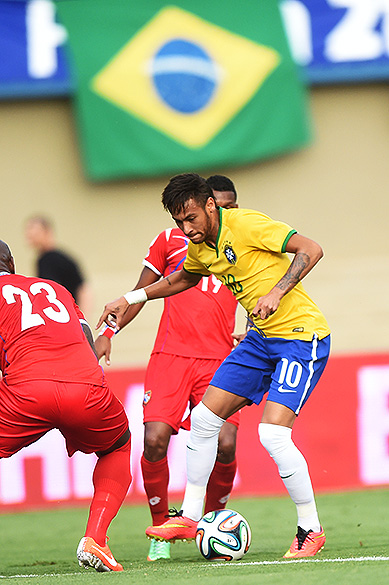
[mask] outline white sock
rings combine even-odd
[[[201,402],[192,410],[191,417],[191,429],[189,438],[187,444],[187,484],[182,508],[184,516],[196,521],[201,519],[205,494],[208,481],[216,460],[218,444],[218,436],[221,428],[225,420],[216,415]]]
[[[297,524],[303,529],[307,531],[311,529],[315,532],[320,532],[320,524],[317,512],[312,486],[306,461],[302,454],[297,448],[293,442],[291,436],[292,429],[283,426],[265,423],[260,423],[258,429],[260,441],[278,466],[279,474],[291,498],[296,505],[297,511]]]

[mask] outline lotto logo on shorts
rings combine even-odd
[[[144,407],[146,405],[147,405],[151,398],[152,391],[146,391],[144,395],[143,402]]]
[[[162,9],[128,42],[92,80],[92,89],[101,96],[178,142],[192,149],[203,147],[230,122],[252,97],[280,62],[279,53],[273,49],[226,30],[177,7],[170,6]],[[250,75],[240,75],[244,65],[245,71],[250,70]]]

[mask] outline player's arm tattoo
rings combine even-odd
[[[86,338],[92,350],[96,356],[97,357],[96,349],[95,348],[93,336],[90,328],[88,324],[83,322],[81,325],[84,332]]]
[[[171,287],[171,282],[168,276],[167,275],[166,280]]]
[[[311,259],[309,255],[305,253],[298,252],[295,256],[288,269],[284,276],[280,280],[276,286],[284,291],[288,291],[292,288],[301,280],[301,276],[304,271],[309,267]]]

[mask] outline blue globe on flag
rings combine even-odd
[[[172,109],[185,114],[192,114],[198,112],[209,104],[217,87],[218,79],[216,66],[206,51],[200,46],[184,39],[172,39],[163,45],[156,54],[152,61],[151,72],[153,82],[158,95],[162,101]]]

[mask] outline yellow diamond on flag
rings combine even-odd
[[[142,28],[110,61],[92,80],[92,88],[98,94],[178,142],[190,148],[200,148],[209,142],[246,104],[278,65],[280,57],[277,51],[219,27],[177,7],[166,7]]]

